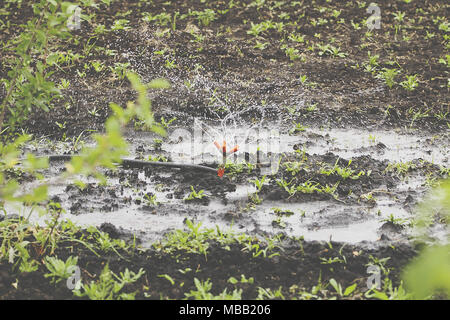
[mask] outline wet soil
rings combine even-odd
[[[259,287],[275,291],[281,287],[282,296],[286,299],[293,299],[301,297],[303,292],[310,292],[313,286],[326,283],[333,277],[345,288],[356,283],[358,288],[352,299],[363,299],[368,275],[366,265],[378,259],[389,258],[384,266],[391,270],[390,276],[394,284],[398,284],[401,269],[416,255],[416,250],[407,245],[403,244],[385,246],[374,249],[369,246],[355,246],[332,242],[307,242],[281,238],[280,247],[269,252],[279,254],[270,258],[261,256],[255,257],[240,244],[234,244],[224,247],[219,243],[211,241],[206,255],[177,250],[167,254],[153,249],[144,252],[137,250],[121,250],[117,253],[102,252],[100,258],[78,242],[64,242],[56,250],[53,255],[65,261],[69,255],[79,256],[78,265],[81,270],[81,277],[84,282],[95,281],[107,263],[113,273],[119,274],[127,269],[137,272],[141,267],[146,273],[136,282],[123,288],[123,292],[130,293],[137,292],[136,299],[184,299],[186,293],[197,289],[194,284],[194,278],[206,280],[211,278],[213,285],[210,293],[215,295],[220,294],[226,287],[228,292],[235,290],[242,290],[242,299],[254,299],[258,297]],[[44,275],[48,271],[43,267],[34,272],[11,273],[11,266],[3,262],[0,266],[0,299],[74,299],[72,293],[63,282],[52,284]],[[123,235],[121,231],[110,225],[105,224],[99,229],[110,234],[112,238]],[[228,280],[232,277],[240,280],[240,275],[245,275],[247,279],[254,277],[253,283],[243,283],[231,284]],[[336,296],[333,288],[329,287],[318,292],[318,296],[329,297]],[[341,262],[324,263],[339,257]],[[161,275],[169,275],[173,283],[166,279]]]
[[[409,223],[414,215],[416,205],[434,182],[449,175],[449,133],[448,68],[439,61],[448,51],[437,16],[448,16],[448,6],[442,1],[403,2],[377,1],[382,10],[382,28],[369,34],[362,20],[368,17],[366,10],[356,4],[300,1],[295,5],[271,2],[259,8],[244,0],[229,9],[228,2],[218,1],[205,4],[185,1],[168,2],[114,1],[111,5],[85,9],[87,14],[96,13],[95,23],[83,21],[81,31],[74,31],[75,40],[58,44],[57,49],[86,56],[55,70],[53,81],[69,80],[70,84],[48,114],[36,110],[22,127],[42,139],[24,149],[40,154],[75,152],[73,141],[59,142],[80,135],[88,144],[90,132],[103,129],[103,123],[110,113],[109,102],[115,102],[123,106],[135,96],[127,80],[118,79],[109,69],[116,63],[126,63],[146,81],[160,77],[168,79],[172,85],[170,90],[149,92],[157,119],[177,117],[160,149],[152,147],[156,135],[139,131],[139,123],[127,133],[131,158],[163,156],[170,161],[184,161],[217,166],[221,159],[212,142],[224,125],[233,139],[238,136],[243,151],[238,154],[248,162],[228,167],[224,178],[185,170],[120,168],[116,171],[104,171],[109,183],[105,187],[92,179],[86,179],[87,189],[79,189],[70,181],[50,187],[51,200],[61,203],[68,218],[83,225],[97,225],[111,235],[129,240],[135,234],[143,247],[149,248],[171,231],[185,228],[186,218],[209,227],[230,228],[261,238],[279,236],[284,240],[274,258],[254,257],[238,243],[226,247],[212,241],[207,256],[179,251],[170,254],[153,250],[120,253],[127,261],[112,253],[105,253],[99,258],[77,242],[67,243],[54,253],[60,258],[77,255],[85,282],[96,279],[107,262],[115,274],[127,268],[136,272],[142,267],[147,274],[125,291],[138,291],[137,297],[182,299],[194,287],[194,278],[212,280],[214,294],[242,287],[244,298],[253,299],[258,296],[258,287],[276,289],[281,287],[285,299],[298,298],[302,290],[310,291],[320,281],[327,283],[332,277],[344,287],[358,283],[356,298],[364,298],[369,257],[390,258],[387,262],[394,285],[398,285],[402,267],[417,253],[410,245]],[[74,297],[63,283],[55,285],[43,276],[46,271],[43,266],[33,273],[11,272],[11,265],[0,263],[0,299],[69,299]],[[194,17],[178,18],[175,28],[142,21],[142,12],[180,14],[203,9],[225,10],[206,27]],[[266,132],[276,127],[280,135],[279,150],[244,150],[246,134],[241,131],[252,125]],[[13,27],[0,35],[2,41],[10,39],[31,13],[25,0],[23,6],[8,17]],[[195,119],[215,129],[197,141],[178,138],[175,128],[193,133]],[[271,28],[255,37],[247,33],[253,24],[270,20],[286,23],[282,32]],[[128,19],[131,29],[95,34],[94,29],[100,23],[109,28],[118,17]],[[400,69],[395,85],[391,89],[375,75],[385,67]],[[256,164],[255,158],[267,159],[275,155],[281,161],[275,174]],[[418,87],[411,92],[398,84],[411,74],[418,74]],[[334,57],[329,52],[321,53],[319,46],[328,43],[340,48],[346,57]],[[44,174],[49,181],[64,169],[63,163],[53,163]],[[394,13],[404,11],[406,18],[401,31],[396,36]],[[231,285],[227,280],[239,276],[255,277],[255,283]],[[373,73],[367,71],[369,53],[379,57]],[[298,57],[293,61],[284,53],[283,45],[297,49]],[[186,200],[192,188],[205,194],[202,199]],[[345,178],[336,172],[329,173],[336,165],[353,173]],[[259,192],[252,181],[265,175],[267,179]],[[98,73],[89,64],[100,60],[106,68]],[[190,153],[196,143],[206,146],[203,153]],[[298,43],[289,38],[290,34],[303,35],[305,41]],[[325,260],[344,257],[347,262],[324,264]],[[0,76],[4,77],[10,68],[1,62]],[[23,188],[37,183],[24,177]],[[85,51],[87,42],[97,45],[91,52]],[[288,189],[293,186],[305,187],[291,194]],[[176,283],[171,284],[162,274],[169,274]],[[235,122],[220,123],[228,115]],[[321,296],[330,298],[332,288]],[[351,20],[362,25],[357,31]],[[336,19],[332,10],[342,11]],[[281,13],[288,13],[290,17],[280,18]],[[192,269],[185,275],[178,270]],[[258,43],[266,47],[262,50],[257,48]],[[106,49],[116,51],[108,56]],[[0,89],[0,100],[6,94]]]

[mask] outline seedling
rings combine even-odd
[[[300,123],[297,123],[293,122],[294,126],[289,132],[291,134],[295,134],[301,132],[303,132],[308,128]]]
[[[127,69],[130,65],[130,63],[122,63],[116,62],[113,67],[110,66],[109,68],[118,78],[120,80],[124,79],[128,71],[128,69]]]
[[[356,289],[357,285],[356,283],[346,288],[344,292],[341,284],[337,283],[335,279],[334,280],[333,278],[329,280],[329,284],[334,288],[339,297],[345,297],[351,295],[354,291]]]
[[[125,285],[136,282],[145,272],[142,268],[137,274],[126,269],[124,273],[120,272],[120,277],[111,272],[107,263],[103,269],[99,277],[99,280],[95,282],[91,281],[90,284],[81,284],[81,289],[74,289],[74,295],[81,297],[87,297],[92,300],[103,300],[120,299],[127,300],[134,299],[136,293],[127,293],[121,292]]]
[[[282,289],[280,286],[278,290],[273,291],[269,288],[266,288],[258,287],[258,295],[256,299],[259,300],[271,299],[269,300],[278,299],[285,299],[283,294],[282,293]]]
[[[206,196],[203,189],[197,192],[195,191],[193,186],[190,186],[191,190],[191,193],[183,200],[187,201],[191,201],[197,199],[201,199]]]
[[[111,31],[126,30],[132,29],[130,28],[132,27],[128,26],[129,22],[129,20],[125,19],[116,19],[111,27]]]
[[[243,284],[252,284],[254,283],[254,279],[255,278],[251,277],[247,279],[245,276],[246,275],[241,274],[241,279],[239,280],[234,277],[231,277],[226,281],[232,284],[242,283]]]
[[[77,265],[78,261],[78,257],[69,256],[65,262],[55,257],[47,256],[44,261],[45,265],[50,272],[44,275],[45,278],[52,277],[52,283],[57,283],[61,281],[69,278],[73,274],[73,270]]]
[[[272,209],[276,215],[281,216],[290,216],[294,214],[294,212],[290,210],[278,208],[272,208]]]
[[[233,290],[232,294],[228,293],[226,287],[220,294],[216,296],[211,293],[210,292],[212,288],[212,284],[208,278],[206,281],[201,281],[194,277],[194,282],[197,290],[192,290],[188,293],[185,293],[186,298],[192,298],[196,300],[240,300],[242,295],[242,289],[237,290],[237,289]]]
[[[285,50],[286,57],[287,55],[291,61],[294,61],[300,58],[299,51],[299,50],[294,48],[288,47],[286,47]]]
[[[172,122],[173,122],[178,119],[175,117],[171,118],[170,120],[166,121],[164,117],[163,118],[162,116],[160,121],[162,125],[165,129],[168,129]]]
[[[147,204],[151,205],[156,206],[159,204],[156,199],[156,195],[148,193],[144,196],[144,198]]]
[[[391,89],[395,83],[395,76],[400,72],[396,69],[383,68],[383,71],[379,73],[378,78],[380,78],[384,80],[387,86]]]
[[[268,42],[264,42],[262,43],[257,40],[256,39],[256,44],[254,46],[255,49],[264,50],[270,43]]]
[[[193,11],[192,10],[191,15],[197,16],[197,18],[201,25],[206,26],[207,26],[213,21],[217,19],[217,15],[215,11],[211,9],[208,8],[203,11]]]
[[[411,223],[407,220],[409,219],[396,218],[392,213],[388,216],[389,217],[382,220],[380,221],[385,222],[386,222],[390,223],[395,226],[398,226],[402,228]]]
[[[172,286],[175,285],[175,281],[174,280],[170,275],[166,274],[162,274],[158,275],[158,277],[163,278],[167,280],[171,283]]]
[[[395,162],[389,163],[384,172],[395,172],[397,176],[406,176],[406,175],[410,170],[415,168],[415,165],[410,161],[408,162]]]
[[[253,182],[257,188],[257,192],[261,191],[262,185],[263,187],[266,177],[266,175],[265,175],[260,179],[259,180],[257,179],[252,180],[249,182]]]
[[[400,85],[405,89],[409,91],[413,91],[418,86],[417,75],[409,75],[411,76],[407,76],[405,81],[401,82]]]

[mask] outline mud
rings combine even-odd
[[[79,189],[70,181],[52,185],[49,191],[51,200],[60,202],[65,211],[64,217],[84,226],[95,225],[112,236],[130,240],[135,234],[143,247],[149,248],[171,231],[185,228],[186,219],[203,223],[204,227],[230,228],[262,239],[275,236],[285,238],[280,255],[270,259],[254,258],[235,244],[228,250],[214,244],[207,260],[201,255],[178,252],[184,259],[152,251],[129,257],[136,272],[141,266],[148,272],[145,281],[137,284],[129,291],[147,286],[151,298],[182,298],[193,286],[194,275],[183,275],[176,271],[187,267],[200,270],[194,277],[214,279],[214,288],[231,288],[226,279],[241,274],[256,275],[256,284],[244,286],[244,298],[255,299],[257,287],[283,288],[285,297],[293,299],[299,292],[289,290],[293,285],[310,290],[321,275],[326,280],[335,277],[346,286],[355,281],[363,287],[367,275],[365,267],[371,255],[382,258],[389,257],[396,284],[401,268],[416,254],[410,243],[410,223],[415,214],[416,205],[437,180],[448,176],[450,150],[448,72],[439,60],[446,52],[438,25],[432,21],[435,15],[448,16],[448,6],[439,1],[403,2],[377,1],[383,9],[383,29],[365,37],[366,27],[354,31],[349,21],[367,17],[365,8],[337,3],[303,1],[292,7],[286,2],[280,7],[265,5],[258,9],[247,0],[230,9],[222,0],[209,4],[214,10],[229,10],[207,26],[202,26],[192,17],[177,20],[175,30],[140,20],[142,12],[171,13],[205,9],[205,3],[184,1],[168,2],[114,1],[110,7],[101,5],[99,10],[87,9],[88,13],[97,12],[96,23],[110,27],[119,12],[128,13],[131,29],[94,34],[94,26],[85,21],[74,37],[80,42],[63,44],[60,50],[82,54],[89,37],[101,48],[53,73],[52,80],[66,79],[71,83],[50,113],[34,112],[23,127],[36,138],[23,149],[38,154],[77,152],[74,140],[79,136],[86,145],[92,143],[88,136],[94,131],[102,131],[104,121],[110,113],[108,105],[112,101],[124,106],[135,97],[127,80],[118,79],[107,70],[117,62],[126,63],[146,81],[161,77],[171,81],[171,90],[149,92],[157,120],[177,118],[169,128],[169,136],[155,147],[155,135],[140,130],[139,123],[125,133],[130,146],[130,158],[143,159],[160,156],[172,161],[218,166],[223,158],[212,142],[226,140],[228,144],[239,145],[239,152],[232,156],[224,177],[174,169],[145,169],[119,168],[115,171],[104,171],[109,183],[104,187],[92,179],[85,179],[86,189]],[[43,269],[36,275],[19,275],[20,282],[30,289],[10,290],[15,277],[9,274],[5,265],[0,265],[0,298],[71,298],[71,292],[42,282]],[[76,245],[87,278],[99,273],[107,260],[115,272],[128,265],[113,255],[98,258]],[[368,52],[380,55],[377,70],[398,66],[402,73],[391,90],[377,77],[363,68],[368,62]],[[255,39],[248,32],[250,24],[276,18],[283,12],[290,12],[285,31],[268,30]],[[401,10],[411,19],[417,15],[417,8],[429,12],[419,21],[404,23],[409,41],[393,35],[396,22],[393,13]],[[316,46],[329,41],[347,55],[338,59],[328,54],[319,55]],[[419,87],[408,92],[399,85],[406,75],[419,74]],[[65,168],[62,162],[54,162],[43,174],[49,182]],[[348,259],[346,264],[330,267],[320,262],[343,253]],[[296,48],[301,58],[292,62],[281,48],[282,43]],[[106,68],[101,73],[83,65],[94,60],[101,60]],[[187,283],[182,290],[156,275],[167,273],[174,277],[176,283]],[[9,18],[13,24],[21,22],[31,11],[23,10]],[[295,43],[287,39],[292,32],[304,35],[306,43]],[[205,194],[202,199],[186,200],[192,188]],[[334,23],[313,26],[309,21],[325,17]],[[26,209],[7,207],[9,213],[28,216]],[[347,21],[343,25],[331,16],[331,9],[342,10],[338,18]],[[337,166],[353,172],[346,178],[332,169]],[[22,188],[27,189],[39,183],[24,177]],[[266,178],[260,192],[252,180]],[[34,214],[29,219],[42,224],[45,219]],[[437,224],[435,237],[448,231]],[[1,64],[0,75],[5,76],[9,67]],[[267,44],[264,50],[256,49],[256,41]],[[6,40],[14,35],[14,30],[9,34],[2,34],[0,40]],[[428,31],[436,33],[436,37],[423,40]],[[107,55],[104,49],[117,50],[114,56]],[[293,239],[303,239],[301,251]],[[319,13],[317,3],[330,9]],[[304,186],[294,192],[288,192],[292,186]],[[58,253],[62,257],[68,256],[62,248]],[[75,71],[86,72],[82,79]]]
[[[280,129],[277,142],[271,145],[262,136],[265,131],[260,128],[258,134],[248,130],[235,131],[229,126],[225,133],[222,126],[213,127],[208,125],[200,136],[190,135],[186,140],[186,135],[193,131],[187,127],[171,129],[167,138],[158,150],[153,149],[152,142],[156,135],[130,131],[127,135],[131,151],[130,157],[143,158],[163,156],[169,160],[218,166],[222,159],[211,139],[216,136],[238,142],[242,150],[232,159],[223,179],[213,174],[176,169],[150,168],[143,169],[121,168],[104,172],[109,182],[105,187],[92,179],[85,180],[87,187],[81,190],[69,182],[52,186],[49,191],[51,199],[61,203],[66,210],[66,217],[84,225],[100,225],[106,222],[138,234],[144,246],[149,247],[153,242],[161,239],[166,232],[183,227],[185,218],[201,222],[208,227],[234,228],[238,231],[254,234],[263,237],[280,233],[309,240],[332,240],[351,243],[366,241],[407,241],[409,225],[415,214],[415,206],[424,196],[434,180],[445,177],[449,158],[448,146],[441,144],[448,139],[448,135],[440,136],[403,134],[375,132],[375,141],[370,140],[365,130],[352,130],[353,143],[342,130],[310,128],[294,135]],[[63,162],[52,162],[50,169],[43,174],[50,180],[64,169]],[[279,182],[284,180],[289,186],[308,185],[313,188],[289,193]],[[401,220],[401,228],[385,228],[389,218]],[[198,192],[203,189],[204,198],[187,200],[192,188]],[[347,177],[331,171],[335,166],[349,170],[351,176]],[[407,164],[404,172],[388,166],[396,163]],[[253,181],[264,176],[265,180],[259,192]],[[264,162],[271,161],[272,167],[258,167],[257,160]],[[56,148],[60,150],[70,149],[70,144],[59,143]],[[194,144],[201,147],[191,155],[189,151]],[[251,199],[256,193],[260,199],[260,204]],[[238,132],[233,138],[226,133]],[[251,150],[258,150],[260,157],[255,155]],[[246,162],[244,154],[251,155]],[[289,214],[276,214],[284,210]],[[182,132],[184,139],[179,139]]]

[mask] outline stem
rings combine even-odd
[[[58,221],[61,215],[62,211],[61,208],[60,211],[59,209],[55,218],[54,216],[53,223],[53,224],[49,233],[41,249],[41,254],[45,253],[47,244],[49,241],[50,237],[51,237],[54,230],[58,223]]]

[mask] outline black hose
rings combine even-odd
[[[125,167],[138,168],[142,168],[156,166],[172,168],[176,168],[192,170],[198,170],[207,172],[217,174],[217,169],[201,165],[181,163],[171,162],[164,162],[150,161],[127,159],[122,159],[121,165]],[[48,158],[50,162],[53,161],[65,161],[70,160],[73,156],[77,156],[76,154],[72,155],[67,154],[65,155],[54,155],[40,156],[37,158]]]

